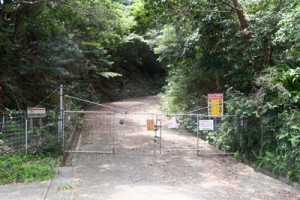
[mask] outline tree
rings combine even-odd
[[[139,10],[135,13],[138,24],[138,30],[153,48],[168,72],[168,76],[163,99],[165,109],[172,112],[188,111],[207,106],[205,97],[207,93],[222,92],[226,94],[226,112],[244,121],[248,126],[238,126],[237,130],[232,128],[233,121],[226,119],[220,128],[220,139],[214,141],[217,145],[223,144],[228,148],[235,151],[239,150],[245,159],[259,161],[258,166],[263,165],[275,172],[283,174],[294,180],[299,180],[299,165],[297,164],[299,155],[299,128],[296,122],[299,118],[299,86],[298,82],[299,74],[299,2],[282,0],[262,1],[231,0],[197,1],[172,1],[146,0],[143,6],[138,6]],[[145,31],[147,24],[149,29]]]
[[[129,2],[125,5],[110,0],[104,1],[100,0],[92,1],[79,0],[75,1],[62,1],[58,0],[48,1],[14,1],[5,0],[0,5],[0,50],[1,56],[0,60],[1,86],[0,96],[2,107],[15,107],[24,108],[28,106],[33,106],[49,94],[62,83],[68,85],[69,91],[83,98],[100,101],[108,100],[116,96],[113,91],[119,91],[123,80],[126,80],[130,70],[126,69],[124,73],[125,77],[120,77],[122,72],[121,68],[126,65],[123,61],[122,49],[130,43],[127,37],[130,33],[130,29],[136,24],[130,13]],[[134,63],[134,67],[143,72],[149,68],[142,68]],[[155,58],[148,51],[150,60]]]

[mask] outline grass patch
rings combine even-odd
[[[0,185],[12,183],[16,183],[20,182],[27,183],[47,180],[53,177],[54,173],[54,168],[59,162],[58,158],[48,157],[42,157],[31,155],[25,155],[19,152],[11,153],[0,155]]]
[[[56,186],[56,190],[59,191],[71,190],[75,189],[75,184],[71,183],[66,183],[64,184],[59,184]]]

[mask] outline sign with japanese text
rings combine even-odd
[[[209,116],[213,116],[218,117],[223,115],[223,94],[221,93],[217,93],[215,94],[208,94],[208,114]]]
[[[147,127],[147,131],[154,131],[155,130],[155,126],[154,119],[147,119],[146,121]]]
[[[29,118],[39,118],[46,117],[46,109],[44,108],[38,108],[32,107],[28,107],[27,109],[27,113]]]
[[[199,120],[199,130],[201,131],[210,130],[214,130],[214,121],[212,120]]]

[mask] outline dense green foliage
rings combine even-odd
[[[206,94],[218,92],[225,94],[225,113],[236,116],[224,118],[219,128],[218,137],[210,137],[217,146],[225,146],[227,150],[239,152],[239,157],[254,162],[259,167],[265,167],[292,180],[300,181],[300,165],[299,154],[300,140],[299,117],[300,89],[299,85],[300,49],[300,23],[299,1],[276,0],[270,1],[227,0],[177,1],[145,0],[143,5],[139,0],[135,5],[135,13],[138,24],[137,31],[144,35],[145,39],[158,55],[161,62],[167,69],[168,75],[163,100],[163,106],[167,111],[174,112],[190,111],[206,106]],[[202,109],[202,113],[206,114],[206,109]]]
[[[133,18],[130,14],[129,7],[109,0],[83,1],[62,1],[56,0],[48,1],[17,1],[5,0],[0,6],[0,85],[0,107],[24,109],[29,106],[34,106],[61,84],[65,84],[68,93],[91,100],[106,101],[134,95],[142,95],[137,92],[132,94],[131,90],[135,91],[136,87],[132,86],[135,80],[139,80],[148,90],[147,84],[155,78],[163,76],[163,70],[150,71],[151,67],[159,70],[160,66],[154,55],[145,44],[128,38],[131,29],[135,23]],[[50,99],[50,104],[58,104],[57,98]],[[161,87],[158,83],[155,87]],[[146,66],[147,70],[142,67]]]
[[[31,155],[24,155],[20,153],[16,152],[17,153],[12,153],[8,154],[0,155],[0,185],[3,184],[22,182],[30,183],[29,182],[48,180],[53,177],[54,173],[54,167],[58,164],[58,160],[54,158],[48,157],[50,158],[45,158],[35,157]]]
[[[211,141],[219,146],[225,146],[227,150],[239,152],[237,157],[253,162],[259,167],[265,167],[294,181],[300,181],[300,128],[298,124],[300,117],[300,4],[298,0],[139,0],[117,0],[35,1],[29,4],[30,1],[15,3],[10,0],[4,0],[0,7],[0,74],[0,93],[1,107],[24,107],[34,105],[51,92],[61,83],[67,84],[67,93],[90,100],[105,101],[132,96],[151,94],[156,93],[164,83],[163,74],[167,72],[163,98],[163,108],[169,112],[184,112],[206,107],[206,94],[216,92],[225,94],[225,113],[236,116],[222,119],[219,128],[218,137],[210,137]],[[50,99],[50,104],[56,103],[58,99]],[[201,109],[202,113],[206,114],[206,109]]]

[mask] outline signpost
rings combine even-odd
[[[46,117],[46,109],[44,108],[28,107],[27,109],[27,113],[28,117],[30,120],[29,119],[30,124],[29,125],[31,130],[33,127],[33,125],[34,119],[38,119],[39,121],[39,126],[42,127],[43,125],[42,119],[40,119]]]
[[[218,93],[214,94],[208,94],[208,115],[214,117],[218,117],[223,116],[223,94],[221,93]]]

